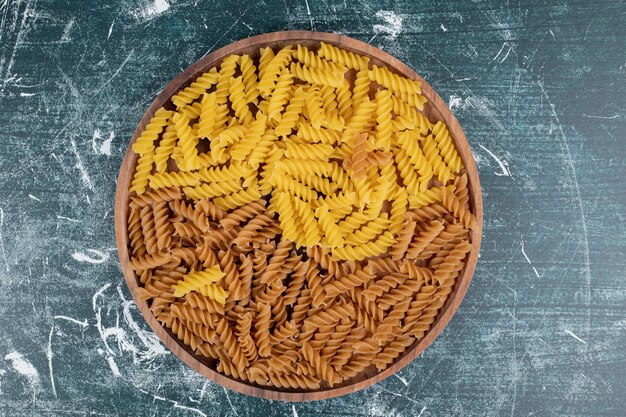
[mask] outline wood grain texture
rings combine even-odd
[[[429,346],[441,332],[459,307],[472,279],[479,253],[482,234],[483,209],[479,178],[472,153],[463,131],[457,120],[441,98],[426,81],[398,59],[366,43],[344,36],[330,33],[306,31],[283,31],[254,36],[230,44],[204,57],[186,69],[165,87],[149,107],[139,122],[130,142],[120,169],[115,200],[115,231],[120,262],[127,284],[140,311],[154,332],[172,352],[193,369],[221,385],[241,393],[267,399],[289,401],[311,401],[331,398],[355,392],[380,381],[401,370]],[[371,65],[388,66],[393,72],[408,78],[420,81],[422,93],[428,100],[423,111],[432,123],[442,120],[448,128],[467,173],[471,212],[476,216],[477,226],[470,231],[471,251],[451,293],[432,326],[425,336],[410,347],[385,369],[380,372],[373,367],[365,370],[361,375],[333,387],[314,391],[282,390],[245,383],[217,372],[204,357],[196,355],[170,331],[159,323],[151,311],[148,302],[140,299],[138,289],[140,285],[138,277],[130,267],[129,243],[127,225],[130,197],[129,191],[139,156],[130,149],[160,107],[171,106],[170,97],[193,82],[198,76],[219,65],[226,56],[247,54],[257,61],[261,47],[270,47],[277,51],[287,45],[301,45],[313,50],[319,48],[321,41],[370,58]]]
[[[626,280],[626,205],[625,46],[626,6],[620,1],[499,2],[367,1],[230,2],[136,1],[86,2],[0,1],[0,350],[0,415],[100,415],[247,416],[339,416],[558,416],[622,416],[626,405]],[[115,251],[112,216],[116,177],[127,143],[146,108],[162,88],[181,71],[208,52],[247,36],[280,30],[312,29],[340,33],[368,42],[398,57],[425,78],[452,108],[465,131],[479,169],[486,218],[479,264],[464,302],[437,340],[420,356],[396,375],[357,393],[320,402],[293,404],[250,398],[212,384],[168,352],[145,323],[125,287]]]

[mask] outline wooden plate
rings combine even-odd
[[[167,347],[186,364],[201,374],[223,386],[241,393],[273,400],[308,401],[336,397],[362,389],[384,379],[400,370],[424,350],[439,335],[461,303],[474,273],[481,242],[483,209],[479,180],[472,153],[462,129],[457,120],[441,98],[417,73],[396,58],[372,46],[357,40],[336,34],[305,31],[289,31],[264,34],[239,41],[222,48],[197,61],[174,79],[157,97],[141,119],[132,137],[120,169],[116,194],[115,213],[115,230],[120,261],[126,281],[141,313],[154,331]],[[358,377],[334,387],[312,391],[289,391],[257,386],[236,380],[215,371],[215,362],[195,355],[156,320],[150,310],[147,302],[138,299],[138,279],[128,265],[129,261],[127,223],[130,195],[129,190],[138,157],[130,148],[143,130],[156,110],[166,104],[172,95],[189,84],[198,76],[212,67],[218,66],[225,57],[232,54],[248,54],[253,57],[258,57],[260,47],[270,46],[275,49],[290,44],[301,44],[308,47],[317,47],[321,41],[370,57],[372,64],[385,65],[400,75],[422,81],[422,93],[428,100],[423,113],[432,121],[443,120],[448,127],[465,167],[469,180],[470,206],[477,219],[477,226],[471,231],[470,236],[473,247],[466,265],[446,303],[439,313],[432,327],[423,339],[419,340],[386,369],[380,373],[373,367]]]

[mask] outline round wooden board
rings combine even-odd
[[[168,348],[186,364],[201,374],[225,387],[244,394],[273,400],[296,401],[308,401],[332,398],[357,391],[384,379],[400,370],[421,353],[440,334],[459,306],[471,281],[478,257],[482,232],[483,214],[482,200],[479,179],[473,156],[464,133],[457,120],[440,96],[415,72],[402,62],[377,48],[349,37],[328,33],[304,31],[289,31],[264,34],[239,41],[224,47],[202,58],[180,74],[163,90],[150,106],[140,121],[132,137],[119,172],[115,206],[115,228],[118,249],[122,270],[133,297],[140,311],[153,330]],[[268,46],[275,49],[290,44],[300,44],[315,49],[321,41],[370,57],[371,63],[380,66],[385,65],[398,74],[422,82],[422,93],[428,100],[423,113],[432,121],[443,120],[448,127],[465,167],[469,180],[470,206],[477,219],[477,226],[471,231],[470,236],[473,247],[466,265],[446,303],[440,311],[434,324],[425,337],[406,350],[391,366],[379,373],[373,366],[358,377],[334,387],[312,391],[289,391],[257,386],[241,382],[214,371],[215,363],[195,355],[156,320],[150,310],[147,302],[138,299],[138,279],[128,265],[129,261],[127,223],[130,195],[129,190],[138,157],[131,149],[131,145],[135,142],[157,109],[163,106],[173,108],[169,100],[177,91],[188,85],[198,76],[212,67],[218,66],[225,57],[232,54],[247,54],[256,58],[259,54],[259,48]]]

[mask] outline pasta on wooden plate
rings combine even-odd
[[[158,109],[131,149],[139,156],[131,188],[128,222],[130,265],[140,282],[139,299],[148,300],[153,315],[198,357],[206,357],[221,373],[246,382],[283,389],[314,390],[343,383],[373,367],[384,370],[427,333],[452,290],[470,251],[469,232],[477,223],[469,205],[468,180],[448,128],[442,121],[431,122],[425,115],[420,83],[370,63],[368,58],[322,42],[317,52],[301,45],[261,49],[258,57],[231,55],[174,95],[165,107]]]

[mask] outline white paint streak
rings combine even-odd
[[[602,116],[592,115],[582,114],[582,116],[587,118],[602,119],[609,120],[614,119],[621,118],[621,116],[617,114],[610,116]]]
[[[115,133],[111,131],[108,138],[104,141],[102,143],[99,150],[100,154],[104,155],[111,156],[111,147],[112,141],[115,137]]]
[[[462,102],[462,98],[456,95],[451,95],[449,98],[448,108],[449,106],[450,110],[452,110],[456,108],[461,106]]]
[[[154,0],[152,3],[143,8],[138,10],[130,13],[137,19],[148,20],[154,18],[168,10],[171,7],[167,0]]]
[[[310,23],[311,30],[315,30],[315,27],[311,12],[308,0],[304,0],[305,2],[307,13]]]
[[[143,389],[131,382],[134,387],[141,392],[145,394],[153,397],[153,399],[172,403],[174,408],[178,408],[194,412],[203,417],[208,417],[205,413],[200,410],[195,408],[182,405],[178,401],[169,399],[156,395],[154,395]]]
[[[200,391],[200,398],[199,396],[200,401],[202,401],[205,394],[206,388],[208,384],[208,381],[205,381]]]
[[[400,380],[405,386],[408,386],[409,385],[407,381],[404,378],[397,374],[393,374],[396,378]]]
[[[82,221],[80,220],[71,218],[64,216],[57,215],[57,219],[68,220],[66,221],[77,223],[82,223]]]
[[[95,191],[95,188],[91,179],[78,152],[76,144],[74,138],[70,138],[70,142],[72,149],[77,161],[75,167],[80,170],[82,181],[84,186],[88,188],[92,191]]]
[[[93,249],[86,249],[86,251],[96,256],[93,257],[85,253],[75,252],[70,256],[74,259],[80,262],[84,262],[94,264],[101,264],[105,262],[109,259],[109,254]]]
[[[29,93],[21,92],[20,95],[22,97],[30,97],[36,95],[36,93]]]
[[[95,154],[100,154],[104,155],[111,156],[111,148],[112,140],[116,137],[113,131],[109,132],[109,137],[98,145],[98,143],[102,138],[102,134],[99,129],[95,129],[92,138],[92,149]]]
[[[36,201],[41,202],[41,200],[31,194],[29,194],[28,197]]]
[[[115,21],[113,21],[110,26],[110,27],[108,31],[107,39],[108,41],[112,33],[113,28]]]
[[[296,410],[295,405],[292,405],[292,407],[293,417],[299,417],[299,416]]]
[[[502,171],[502,173],[499,173],[495,172],[495,175],[500,176],[507,176],[512,177],[509,167],[507,162],[499,158],[492,152],[481,144],[478,145],[485,150],[488,154],[494,158],[494,159],[498,164]]]
[[[130,311],[131,307],[136,308],[135,303],[131,300],[126,300],[119,285],[116,288],[119,296],[123,303],[123,316],[125,321],[133,332],[138,336],[142,343],[146,346],[147,350],[143,355],[144,360],[151,360],[156,356],[169,354],[167,350],[160,342],[156,335],[152,333],[148,334],[144,332],[133,318]]]
[[[49,373],[52,390],[55,397],[57,397],[57,393],[56,388],[54,377],[52,362],[53,355],[52,346],[52,338],[55,330],[54,323],[55,319],[68,321],[77,324],[82,327],[85,328],[89,326],[87,320],[82,321],[66,316],[62,315],[58,315],[53,317],[53,324],[51,327],[48,338],[48,342],[46,350],[46,354],[48,361]]]
[[[155,0],[153,7],[148,11],[152,14],[160,14],[164,12],[170,8],[170,7],[169,3],[165,0]]]
[[[61,36],[60,42],[65,43],[65,42],[69,42],[71,39],[69,35],[73,26],[75,22],[75,18],[72,18],[66,25],[63,31],[62,38]]]
[[[225,388],[223,388],[223,389],[225,393],[226,397],[231,409],[235,415],[235,416],[239,417],[239,415],[234,407],[232,403],[227,389]]]
[[[376,24],[372,27],[376,35],[381,34],[386,34],[390,39],[395,40],[402,31],[403,27],[403,18],[392,11],[387,11],[381,10],[375,13],[375,17],[383,20],[384,24]]]
[[[112,284],[108,283],[103,286],[96,292],[92,298],[92,308],[94,312],[96,320],[96,326],[104,343],[105,348],[110,355],[115,355],[111,349],[108,344],[104,329],[101,320],[101,308],[96,309],[97,301],[98,297],[104,296],[103,294]]]
[[[508,43],[504,42],[501,47],[497,54],[494,57],[490,62],[490,63],[494,61],[499,57],[502,52],[504,48],[507,44]]]
[[[443,23],[440,25],[440,28],[444,31],[442,32],[447,32],[448,29],[445,27]]]
[[[4,360],[10,361],[13,369],[18,373],[22,375],[27,378],[29,385],[34,389],[39,386],[40,380],[39,374],[35,367],[20,353],[16,351],[13,351],[5,356]]]
[[[425,405],[421,410],[418,416],[416,417],[420,417],[422,416],[424,412],[427,408]]]
[[[504,62],[508,57],[512,49],[512,48],[509,44],[509,46],[508,50],[506,54],[502,59],[501,61],[500,59],[500,64]]]
[[[118,378],[122,376],[121,375],[119,368],[116,363],[113,357],[111,356],[107,356],[107,361],[111,370],[113,375]]]
[[[529,258],[525,252],[524,247],[524,242],[522,239],[521,246],[521,251],[528,263],[532,268],[535,274],[539,279],[540,277],[540,276],[537,270],[532,264],[532,263]]]
[[[7,260],[5,251],[3,237],[3,233],[2,229],[4,224],[4,212],[2,208],[0,208],[0,247],[4,263],[5,263],[5,268],[6,272],[10,272],[10,269],[9,264]]]
[[[85,328],[89,326],[88,322],[86,319],[82,321],[78,320],[77,319],[62,315],[61,315],[54,316],[54,319],[65,320],[76,324],[80,326]]]
[[[505,46],[509,47],[505,55],[499,62],[500,64],[504,62],[508,57],[512,49],[512,47],[508,42],[504,42],[498,52],[490,62],[490,63],[494,61],[501,55],[503,51]]]
[[[372,38],[369,39],[367,43],[370,44],[371,44],[371,43],[378,35],[378,33],[377,33],[373,35]]]
[[[109,283],[107,283],[94,293],[94,295],[92,298],[92,308],[95,316],[96,322],[96,327],[100,335],[100,337],[103,342],[106,352],[102,352],[106,354],[106,359],[112,372],[114,376],[121,377],[121,374],[117,365],[114,360],[115,354],[110,347],[107,340],[108,335],[104,328],[102,324],[101,308],[97,307],[97,301],[99,297],[103,296],[103,293],[112,285]]]
[[[409,397],[406,395],[399,393],[394,392],[384,388],[382,388],[382,391],[386,392],[395,396],[404,398],[412,403],[420,405],[420,403],[414,399]]]
[[[171,400],[167,399],[163,399],[166,401],[169,401],[174,403],[173,407],[185,410],[194,412],[204,417],[208,416],[203,412],[196,408],[185,406],[180,404],[176,401]]]
[[[565,332],[566,333],[575,339],[584,344],[586,344],[586,341],[585,341],[579,337],[571,331],[566,329]]]

